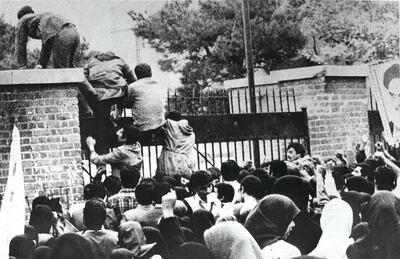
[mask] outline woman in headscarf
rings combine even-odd
[[[350,238],[353,220],[352,210],[349,204],[340,199],[336,198],[326,204],[322,212],[320,223],[323,232],[317,247],[309,255],[330,259],[346,259],[346,248],[353,243],[353,239]]]
[[[245,227],[256,240],[262,250],[263,258],[279,259],[290,258],[300,256],[300,252],[298,248],[289,243],[284,240],[290,231],[290,227],[292,224],[295,217],[300,211],[292,200],[285,196],[277,194],[273,194],[265,197],[261,200],[249,215],[245,223]]]
[[[258,259],[263,258],[261,250],[257,243],[247,230],[239,223],[231,221],[218,223],[204,232],[204,238],[206,245],[209,249],[214,257],[220,259]]]
[[[300,177],[291,175],[279,178],[272,188],[272,193],[281,194],[290,198],[300,210],[300,212],[294,219],[295,226],[294,226],[286,240],[289,243],[297,247],[302,254],[307,254],[315,248],[320,238],[322,231],[320,227],[312,219],[308,214],[308,210],[309,196],[312,191],[312,187],[307,181]]]
[[[368,205],[366,213],[366,219],[368,223],[369,233],[364,237],[359,239],[347,249],[347,255],[349,259],[376,259],[380,258],[391,259],[400,258],[400,203],[399,199],[390,192],[386,191],[382,191],[373,195]]]
[[[156,243],[146,244],[146,238],[142,229],[141,225],[137,222],[132,221],[128,221],[121,224],[119,228],[118,235],[118,244],[120,248],[125,248],[129,250],[138,258],[150,258],[151,253],[151,249],[156,245]]]
[[[195,235],[196,240],[194,241],[204,244],[204,231],[211,227],[215,224],[215,220],[213,214],[210,212],[206,210],[198,210],[193,213],[193,214],[191,218],[191,228],[193,232]]]
[[[349,204],[352,209],[353,213],[353,227],[361,222],[360,214],[363,207],[364,206],[366,206],[369,201],[370,201],[371,197],[369,194],[361,192],[351,191],[347,191],[349,192],[341,192],[341,198]]]

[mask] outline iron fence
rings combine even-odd
[[[223,161],[230,159],[236,160],[239,164],[254,160],[254,154],[253,150],[254,140],[259,142],[260,162],[276,159],[286,159],[286,147],[292,142],[304,143],[309,151],[309,141],[306,110],[297,108],[295,90],[265,89],[257,88],[255,97],[257,113],[262,116],[254,121],[250,112],[250,98],[247,87],[236,91],[219,90],[214,92],[198,93],[189,96],[180,94],[176,90],[168,92],[166,108],[167,112],[175,110],[181,112],[184,118],[188,119],[194,128],[196,135],[196,143],[197,163],[199,171],[212,167],[220,167]],[[143,162],[142,167],[143,175],[147,177],[154,175],[157,167],[157,161],[163,146],[159,143],[142,143]],[[244,131],[230,134],[230,130],[234,128],[238,120]],[[251,132],[259,128],[257,139]],[[87,172],[94,175],[89,162]],[[124,113],[128,118],[132,112],[127,109]],[[302,124],[301,131],[296,129],[298,124]],[[221,123],[221,127],[213,125]],[[247,125],[252,121],[251,127]]]

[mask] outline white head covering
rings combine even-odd
[[[215,258],[222,259],[258,259],[262,258],[262,253],[260,248],[255,240],[247,230],[239,223],[231,221],[222,222],[215,225],[209,229],[205,231],[204,236],[206,245],[209,249]]]
[[[323,209],[320,221],[323,233],[317,246],[309,255],[331,259],[336,259],[347,258],[346,253],[348,246],[354,242],[350,237],[349,239],[351,233],[353,220],[352,210],[349,204],[340,199],[336,198],[328,202]]]

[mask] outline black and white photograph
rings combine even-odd
[[[400,0],[374,0],[0,0],[0,259],[342,259],[400,259]]]

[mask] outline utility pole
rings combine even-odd
[[[254,115],[256,112],[256,99],[255,95],[254,74],[253,58],[252,51],[252,44],[250,24],[249,13],[249,0],[242,0],[242,12],[244,32],[245,51],[247,68],[247,74],[249,91],[250,99],[250,112]],[[253,145],[254,161],[256,168],[260,167],[260,157],[259,144],[258,139],[253,141]]]

